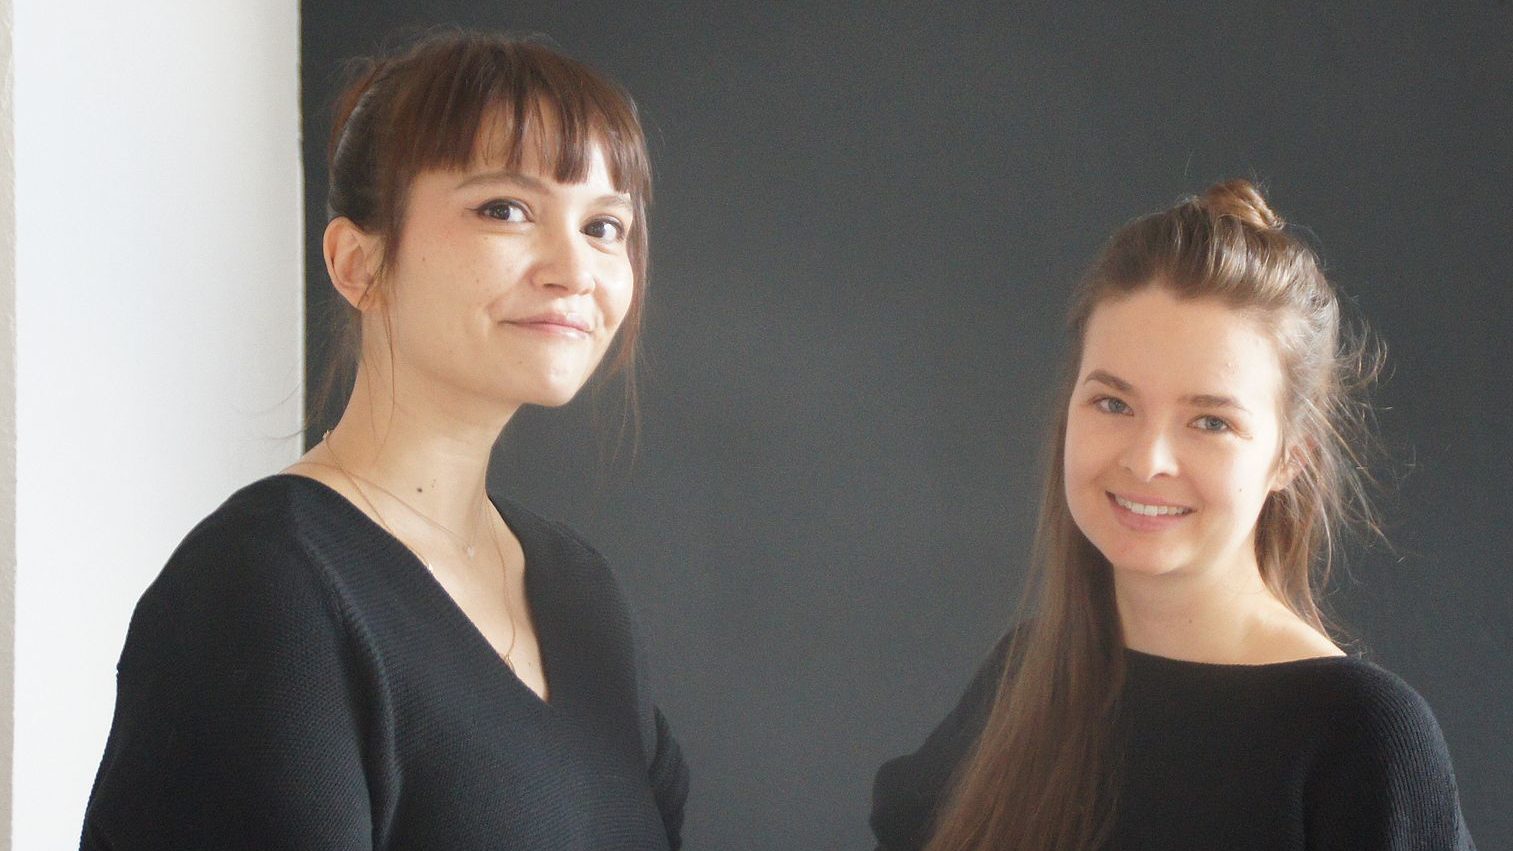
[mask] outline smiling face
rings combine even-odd
[[[1107,300],[1094,310],[1085,328],[1082,357],[1069,405],[1064,460],[1067,503],[1079,528],[1117,570],[1156,575],[1178,572],[1256,571],[1255,526],[1267,494],[1286,485],[1287,472],[1281,461],[1280,403],[1283,375],[1274,343],[1253,319],[1213,299],[1179,300],[1160,286],[1148,286],[1129,296]]]
[[[629,196],[614,187],[601,149],[595,147],[586,178],[580,183],[558,183],[538,144],[526,143],[517,168],[479,162],[462,171],[440,170],[421,172],[409,189],[400,246],[388,275],[387,329],[382,310],[370,311],[363,338],[378,347],[389,346],[382,336],[391,330],[396,392],[424,392],[435,404],[443,394],[512,405],[563,405],[577,393],[602,359],[631,305],[635,274],[627,246],[635,209]]]

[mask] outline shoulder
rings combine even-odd
[[[566,523],[545,517],[515,501],[495,496],[490,497],[520,542],[529,560],[534,561],[527,567],[542,568],[562,578],[618,589],[618,583],[606,558],[582,535]]]
[[[1398,675],[1358,658],[1332,666],[1333,674],[1324,690],[1324,716],[1329,722],[1320,768],[1327,774],[1344,774],[1402,786],[1431,786],[1453,791],[1456,785],[1443,732],[1427,701]]]
[[[1355,655],[1326,655],[1252,666],[1198,666],[1202,672],[1213,671],[1212,680],[1230,687],[1240,683],[1257,695],[1269,695],[1281,705],[1287,705],[1296,723],[1312,718],[1325,750],[1357,752],[1363,748],[1399,748],[1442,743],[1438,725],[1425,699],[1396,674]]]
[[[1438,724],[1426,700],[1399,676],[1368,661],[1350,656],[1327,667],[1328,676],[1319,678],[1329,712],[1341,737],[1348,740],[1375,740],[1405,744],[1429,739],[1442,740]]]
[[[1369,662],[1353,658],[1332,667],[1326,704],[1320,707],[1327,728],[1322,748],[1311,773],[1308,798],[1313,816],[1310,831],[1323,836],[1338,834],[1343,837],[1338,847],[1407,847],[1468,848],[1472,845],[1459,807],[1458,790],[1448,749],[1438,723],[1424,698],[1398,676]]]
[[[297,476],[282,475],[265,478],[240,489],[194,527],[175,550],[157,584],[197,584],[203,582],[236,583],[269,579],[309,565],[311,550],[317,548],[334,532],[344,532],[342,518],[334,516],[353,509],[338,495],[316,481]]]
[[[301,476],[282,474],[258,480],[236,491],[191,530],[175,552],[174,557],[208,548],[260,546],[266,548],[296,541],[316,502],[330,502],[321,498],[323,493],[335,498],[335,492],[319,482]]]
[[[1262,627],[1256,638],[1256,646],[1251,649],[1256,656],[1255,661],[1260,663],[1292,661],[1319,658],[1342,657],[1347,655],[1338,645],[1322,632],[1304,621],[1294,613],[1287,611],[1273,618],[1270,623]]]
[[[315,553],[332,534],[346,534],[342,518],[329,516],[343,507],[335,493],[320,493],[321,484],[293,476],[272,476],[237,491],[188,533],[140,600],[133,621],[133,633],[170,630],[184,639],[234,635],[236,630],[262,632],[288,628],[290,621],[309,618],[340,619],[332,579]]]
[[[1327,667],[1328,677],[1318,676],[1313,686],[1319,697],[1318,708],[1325,727],[1318,770],[1325,774],[1352,776],[1360,783],[1426,784],[1454,789],[1449,752],[1439,725],[1426,700],[1400,677],[1374,664],[1357,658],[1348,658]]]
[[[323,527],[363,529],[339,513],[340,506],[293,477],[272,477],[238,491],[190,532],[135,608],[118,667],[115,716],[85,817],[89,847],[140,847],[153,836],[152,847],[319,847],[357,847],[373,835],[368,809],[374,789],[366,760],[389,753],[380,745],[388,727],[382,669],[374,665],[312,543]]]
[[[580,533],[564,522],[544,516],[517,501],[490,493],[490,498],[516,534],[528,536],[564,549],[584,559],[602,561],[602,557],[597,551]]]

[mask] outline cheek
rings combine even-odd
[[[1063,458],[1067,482],[1070,487],[1084,486],[1099,476],[1106,465],[1110,442],[1108,436],[1100,433],[1095,422],[1074,410],[1069,416],[1065,448]]]
[[[1215,483],[1218,492],[1213,495],[1215,499],[1225,499],[1244,522],[1252,522],[1259,513],[1261,506],[1269,492],[1272,475],[1271,457],[1254,453],[1217,466],[1212,476],[1203,477]]]
[[[613,266],[600,276],[600,285],[598,291],[598,301],[604,317],[606,327],[612,330],[618,329],[628,313],[634,295],[634,276],[628,260]]]
[[[1063,482],[1064,496],[1076,522],[1081,526],[1085,526],[1103,498],[1103,489],[1100,484],[1103,478],[1104,465],[1101,459],[1097,441],[1090,438],[1085,429],[1079,430],[1069,425],[1066,446],[1063,457]]]

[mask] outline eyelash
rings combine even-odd
[[[530,215],[524,205],[516,201],[508,200],[489,200],[473,210],[484,218],[507,223],[514,223],[498,216],[492,215],[492,211],[499,209],[516,209],[528,220]]]
[[[592,239],[609,243],[622,243],[628,238],[629,227],[617,217],[605,216],[591,220],[584,228],[584,233]],[[484,218],[507,224],[515,224],[520,223],[493,214],[495,210],[508,209],[518,210],[525,219],[529,220],[529,212],[523,204],[517,201],[504,199],[488,201],[473,210],[474,212]],[[614,229],[614,235],[609,237],[599,236],[588,232],[589,229],[600,225],[608,225]]]
[[[1115,397],[1107,396],[1098,396],[1091,401],[1092,405],[1099,410],[1105,413],[1118,415],[1122,415],[1127,411],[1129,406],[1121,400]],[[1121,406],[1122,410],[1111,410],[1114,405]]]
[[[1207,420],[1218,424],[1221,428],[1199,428],[1200,431],[1217,434],[1230,432],[1234,431],[1233,426],[1222,418],[1212,415],[1202,415],[1196,419],[1199,422]]]
[[[588,227],[599,225],[608,225],[613,227],[615,232],[614,237],[596,237],[589,235],[593,238],[612,243],[622,243],[628,238],[629,228],[620,220],[613,217],[600,217],[589,222]]]
[[[1110,396],[1099,396],[1090,401],[1093,406],[1104,413],[1112,415],[1126,415],[1130,408],[1123,400]],[[1219,425],[1219,428],[1208,428],[1198,427],[1199,431],[1212,434],[1221,434],[1234,432],[1235,430],[1232,424],[1220,417],[1210,414],[1205,414],[1196,418],[1194,422],[1210,421]],[[1114,410],[1114,406],[1119,406],[1119,410]]]

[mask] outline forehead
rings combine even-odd
[[[1095,369],[1105,370],[1131,383],[1142,394],[1179,396],[1198,394],[1228,395],[1242,399],[1248,406],[1271,404],[1278,398],[1282,377],[1279,357],[1270,335],[1256,318],[1212,298],[1180,299],[1158,286],[1149,286],[1125,297],[1107,300],[1094,309],[1085,330],[1080,377]]]

